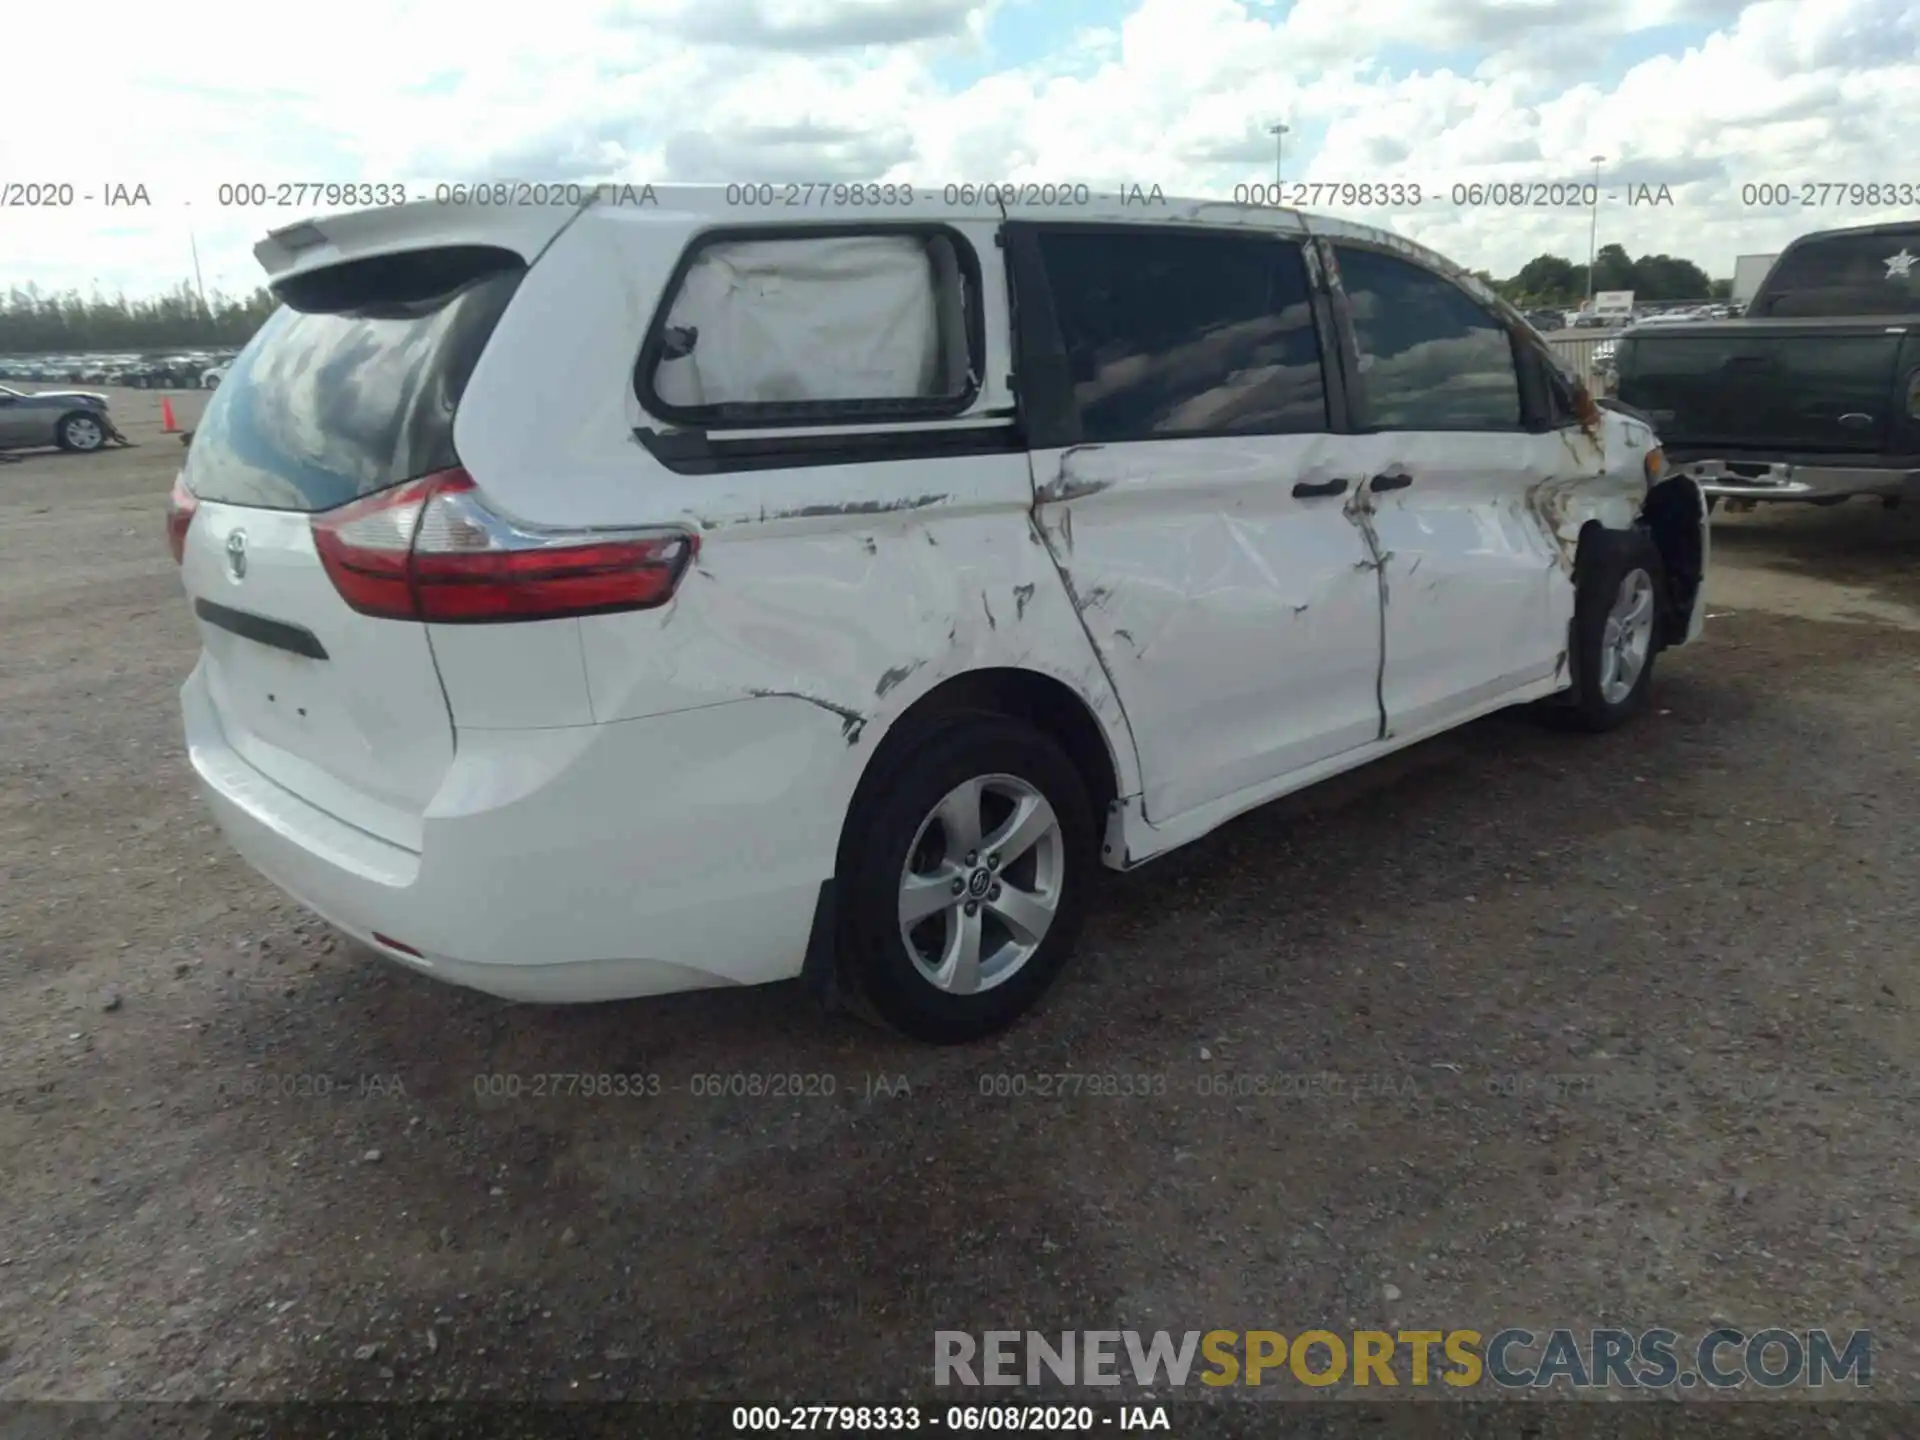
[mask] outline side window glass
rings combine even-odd
[[[714,240],[701,245],[688,263],[635,379],[642,404],[663,418],[690,425],[854,422],[958,414],[971,404],[983,369],[977,262],[964,242],[947,232],[906,234],[832,234],[802,238]]]
[[[1212,435],[1311,433],[1328,430],[1327,398],[1305,264],[1298,245],[1274,239],[1142,228],[1138,231],[1047,229],[1037,235],[1086,442],[1101,443]]]
[[[1511,338],[1502,323],[1449,281],[1417,265],[1372,251],[1336,246],[1337,262],[1355,333],[1361,384],[1374,428],[1393,430],[1516,430],[1522,427],[1521,397]]]

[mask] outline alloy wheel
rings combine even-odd
[[[939,990],[959,996],[993,989],[1016,974],[1040,947],[1060,906],[1066,870],[1066,842],[1059,820],[1043,792],[1017,776],[998,774],[976,777],[952,789],[923,821],[908,852],[899,883],[899,931],[917,970]]]

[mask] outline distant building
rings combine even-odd
[[[1737,256],[1729,300],[1743,306],[1749,302],[1779,255],[1775,254],[1756,254]]]

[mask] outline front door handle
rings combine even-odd
[[[1375,493],[1408,488],[1413,482],[1413,477],[1407,474],[1382,474],[1374,476],[1370,483],[1370,489]]]
[[[1838,416],[1839,422],[1842,426],[1852,429],[1859,429],[1871,427],[1874,418],[1869,414],[1862,412],[1849,412]]]
[[[1318,498],[1339,496],[1346,492],[1349,482],[1345,479],[1336,479],[1317,484],[1304,482],[1296,483],[1292,488],[1292,495],[1297,498]]]

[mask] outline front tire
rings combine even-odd
[[[1085,784],[1073,763],[1049,737],[1023,722],[996,715],[969,715],[932,731],[876,776],[851,815],[838,878],[844,903],[841,943],[843,972],[878,1019],[914,1039],[939,1044],[965,1043],[1002,1030],[1035,1004],[1056,979],[1077,941],[1096,860],[1095,827]]]
[[[1626,722],[1645,705],[1659,648],[1665,579],[1659,551],[1651,536],[1638,529],[1626,532],[1606,531],[1595,536],[1582,560],[1575,607],[1575,682],[1567,715],[1577,727],[1594,733],[1611,730]]]
[[[56,429],[56,439],[59,447],[67,451],[84,453],[98,450],[106,443],[107,433],[105,423],[93,414],[75,413],[64,417]]]

